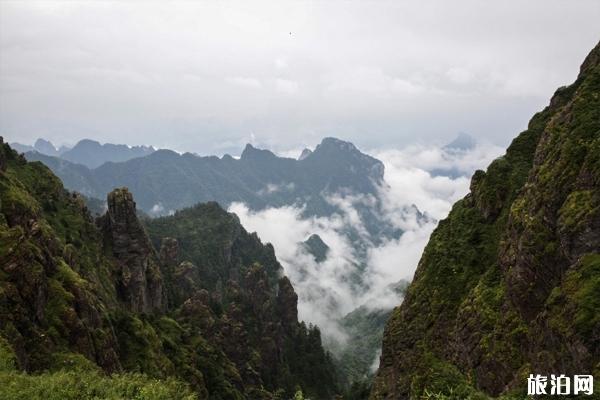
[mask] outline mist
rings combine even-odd
[[[353,142],[360,147],[401,146],[420,140],[447,140],[461,130],[504,146],[526,124],[531,114],[545,106],[554,89],[573,80],[581,61],[600,36],[600,2],[593,0],[565,1],[555,0],[484,2],[469,0],[455,2],[437,1],[317,2],[153,2],[1,1],[0,8],[0,134],[10,142],[31,143],[40,136],[55,143],[72,145],[81,138],[92,137],[102,142],[140,144],[202,154],[234,154],[248,142],[275,150],[316,145],[322,137],[333,136]]]
[[[504,150],[491,144],[480,144],[469,150],[455,152],[434,146],[411,146],[397,150],[373,150],[368,152],[385,163],[385,184],[378,189],[383,203],[384,218],[404,232],[398,239],[387,240],[377,246],[372,244],[368,247],[366,263],[362,263],[345,234],[348,226],[367,235],[355,205],[369,203],[372,199],[357,194],[345,193],[328,197],[328,201],[338,206],[340,211],[329,218],[319,217],[303,218],[303,208],[290,206],[253,211],[241,203],[233,203],[228,210],[236,213],[247,231],[256,231],[263,241],[272,243],[277,257],[299,295],[299,317],[320,327],[325,340],[343,345],[347,336],[338,322],[348,313],[361,306],[373,309],[390,309],[400,304],[402,300],[394,285],[402,280],[410,281],[426,244],[438,221],[446,217],[454,202],[463,197],[468,191],[470,176],[476,169],[485,167]],[[327,259],[319,264],[302,244],[311,234],[318,234],[330,249]],[[456,177],[436,176],[434,170],[461,170],[461,175]],[[358,274],[363,278],[359,285],[353,277]]]

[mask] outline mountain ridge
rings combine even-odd
[[[599,43],[582,64],[578,78],[572,85],[558,89],[547,107],[532,118],[527,129],[514,139],[504,155],[491,163],[486,172],[480,170],[473,175],[469,194],[454,205],[448,217],[440,222],[426,247],[402,305],[395,309],[385,328],[380,366],[369,399],[409,399],[428,395],[437,398],[485,398],[502,394],[524,398],[527,374],[598,374],[600,321],[597,317],[600,268],[600,54]]]
[[[316,399],[329,399],[337,392],[337,378],[329,355],[322,349],[319,329],[297,321],[297,295],[274,255],[272,246],[262,244],[257,235],[246,232],[236,217],[213,203],[182,210],[172,216],[144,222],[138,220],[135,200],[126,188],[115,189],[107,195],[108,211],[94,221],[81,197],[64,189],[59,179],[41,162],[28,162],[0,139],[0,340],[0,362],[8,352],[13,365],[7,373],[0,367],[0,381],[11,383],[0,389],[0,394],[28,382],[67,381],[73,371],[94,371],[91,375],[79,373],[83,379],[92,379],[103,371],[115,375],[114,384],[122,385],[119,375],[137,373],[129,378],[131,383],[144,387],[150,379],[170,390],[181,387],[181,396],[189,396],[188,388],[200,399],[272,399],[275,394],[291,397],[299,389]]]
[[[337,208],[326,197],[343,192],[377,197],[380,186],[384,185],[384,166],[379,160],[362,153],[351,143],[332,138],[325,138],[310,154],[301,160],[279,157],[270,151],[255,148],[249,143],[238,160],[232,157],[199,156],[189,153],[179,154],[169,150],[158,150],[147,156],[134,158],[124,162],[109,162],[92,169],[38,153],[27,153],[26,157],[31,160],[44,162],[62,179],[68,189],[80,192],[86,196],[99,198],[114,187],[125,186],[132,191],[143,211],[150,213],[157,208],[164,210],[163,214],[206,201],[216,201],[226,208],[233,202],[242,202],[252,209],[259,210],[268,207],[295,206],[305,206],[304,216],[318,216],[331,215]],[[374,234],[379,233],[381,224],[385,225],[385,221],[376,221],[376,213],[364,207],[369,231]]]
[[[25,145],[18,143],[11,143],[12,148],[22,153],[35,152],[45,156],[54,157],[64,161],[94,169],[107,162],[122,162],[133,158],[146,156],[156,151],[153,146],[130,146],[122,144],[102,143],[91,139],[83,139],[79,141],[72,147],[61,146],[60,148],[56,148],[50,141],[40,138],[36,140],[33,146]]]

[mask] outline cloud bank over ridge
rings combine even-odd
[[[368,247],[366,263],[361,261],[344,231],[349,226],[364,234],[356,206],[373,200],[354,194],[339,194],[328,199],[342,210],[329,218],[321,217],[303,218],[302,207],[289,206],[255,211],[240,203],[233,203],[228,210],[236,213],[247,230],[257,232],[263,241],[272,243],[278,258],[299,293],[299,318],[320,325],[325,337],[343,344],[345,336],[337,321],[361,305],[378,309],[390,309],[401,301],[393,286],[398,281],[411,279],[425,245],[438,220],[446,216],[454,202],[467,194],[471,175],[475,169],[483,167],[502,153],[502,148],[491,145],[478,145],[467,151],[452,152],[440,147],[411,146],[400,150],[370,151],[372,155],[384,162],[386,186],[379,189],[386,219],[404,232],[399,238]],[[330,249],[327,259],[318,264],[301,243],[313,234],[318,234]],[[456,177],[434,176],[431,170],[459,170],[463,175]]]

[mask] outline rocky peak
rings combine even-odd
[[[312,163],[328,168],[337,168],[348,172],[352,175],[360,175],[365,174],[371,179],[377,182],[383,181],[384,170],[384,166],[382,162],[368,155],[361,152],[354,144],[331,137],[327,137],[316,147],[310,158]]]
[[[319,263],[327,259],[328,254],[330,249],[328,245],[322,240],[320,236],[316,234],[312,234],[306,241],[302,242],[304,249],[313,256],[316,262]]]
[[[259,149],[248,143],[244,149],[241,155],[240,160],[253,160],[270,159],[274,159],[278,157],[269,150]]]
[[[298,159],[300,161],[305,159],[312,154],[312,150],[305,148],[301,153]]]
[[[600,41],[592,50],[585,59],[580,68],[580,75],[581,75],[597,67],[600,63]]]
[[[444,150],[452,152],[461,151],[465,151],[473,149],[477,144],[476,140],[468,134],[461,131],[454,140],[447,144],[443,148]]]
[[[38,138],[34,144],[34,148],[41,153],[54,156],[58,154],[58,150],[56,148],[51,142],[41,138]]]
[[[322,151],[326,149],[349,152],[358,152],[358,149],[350,142],[344,141],[336,138],[330,137],[323,138],[321,142],[314,151],[320,150]]]
[[[107,195],[108,210],[104,216],[99,219],[99,224],[103,230],[105,247],[110,251],[120,267],[117,272],[118,290],[121,300],[128,305],[131,310],[137,312],[149,312],[163,309],[164,301],[163,302],[162,278],[155,253],[143,227],[137,217],[136,206],[132,195],[127,188],[117,188]]]
[[[162,265],[169,266],[173,266],[177,264],[179,256],[179,248],[178,241],[175,239],[170,237],[166,237],[162,239],[159,255],[159,258]]]

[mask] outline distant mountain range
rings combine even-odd
[[[95,155],[98,161],[102,154],[116,156],[115,145],[103,145],[104,152],[98,150],[99,143],[86,140],[59,156],[44,154],[39,151],[29,151],[24,156],[30,161],[41,161],[63,180],[65,187],[85,195],[89,210],[104,214],[103,198],[116,187],[127,187],[135,198],[139,210],[153,217],[168,215],[199,203],[215,201],[225,208],[237,201],[256,211],[272,207],[294,206],[302,209],[304,217],[331,217],[337,214],[356,213],[360,221],[344,222],[339,232],[353,245],[347,269],[352,272],[349,276],[358,291],[368,286],[364,281],[364,271],[368,262],[369,249],[401,235],[402,231],[386,219],[383,207],[382,189],[386,187],[383,162],[359,151],[352,143],[329,137],[324,139],[314,150],[305,149],[297,159],[280,157],[268,150],[260,149],[248,144],[238,159],[231,156],[200,156],[190,153],[180,154],[173,151],[146,149],[151,153],[124,161],[105,162],[94,168],[75,162],[74,154],[89,154],[88,165]],[[353,314],[352,321],[365,320],[360,325],[369,329],[363,332],[353,331],[349,347],[335,352],[341,359],[352,362],[344,370],[343,382],[369,376],[372,359],[382,335],[385,317],[390,311],[369,313],[364,309],[360,314]],[[317,235],[313,235],[300,245],[319,263],[328,258],[329,246]],[[366,338],[369,344],[362,357],[353,358],[348,354],[354,346]],[[124,154],[132,155],[135,148],[127,148]],[[428,218],[416,210],[424,222]],[[311,296],[307,293],[300,293],[306,298]],[[330,290],[320,287],[315,290]]]
[[[65,146],[61,146],[60,148],[56,148],[51,142],[39,137],[33,145],[27,145],[15,142],[10,144],[13,149],[21,153],[24,153],[32,151],[36,151],[43,154],[53,156],[59,156],[69,149],[69,148]]]
[[[80,164],[90,168],[95,168],[107,162],[123,162],[133,158],[146,156],[156,151],[152,146],[135,146],[131,147],[123,144],[114,144],[108,143],[102,144],[96,141],[88,139],[84,139],[78,142],[75,146],[71,148],[64,146],[58,148],[49,141],[39,138],[33,146],[17,143],[11,143],[11,146],[16,150],[23,153],[34,152],[47,156],[56,157],[76,164]]]
[[[67,188],[79,192],[88,197],[102,199],[113,187],[127,186],[136,197],[139,207],[151,215],[164,215],[200,202],[215,201],[227,208],[232,202],[242,202],[254,210],[292,205],[304,207],[305,216],[329,216],[341,207],[332,197],[343,195],[358,195],[364,197],[368,206],[359,204],[357,208],[374,241],[383,236],[396,236],[400,234],[376,216],[380,189],[384,184],[384,166],[382,162],[361,152],[351,143],[333,138],[326,138],[312,151],[304,151],[299,159],[278,157],[269,150],[257,149],[248,143],[238,160],[228,154],[220,158],[215,156],[199,156],[191,153],[179,154],[173,151],[139,147],[129,148],[129,154],[146,151],[151,154],[119,162],[107,162],[93,169],[76,161],[75,152],[83,157],[86,149],[94,148],[93,141],[84,140],[60,157],[47,155],[40,152],[26,152],[25,157],[31,161],[41,161],[60,177]],[[110,149],[118,147],[106,144],[103,148]],[[117,152],[112,152],[113,160]]]

